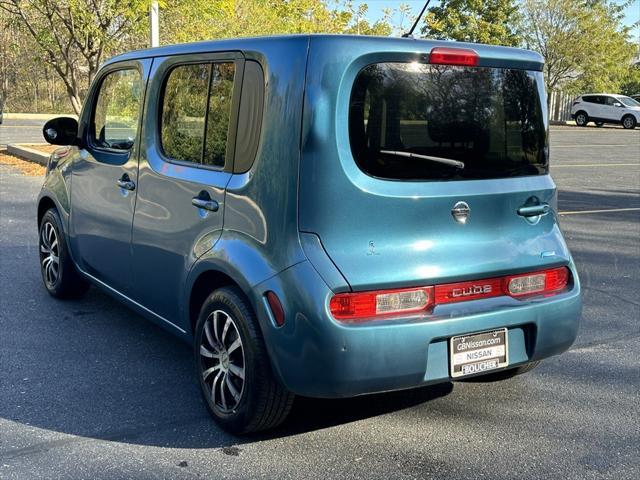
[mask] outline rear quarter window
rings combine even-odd
[[[359,73],[353,86],[349,109],[349,130],[351,149],[356,162],[365,173],[377,177],[395,180],[465,180],[547,174],[547,135],[541,100],[541,74],[522,70],[434,65],[415,63],[381,63],[368,66]],[[459,168],[461,161],[465,168]]]

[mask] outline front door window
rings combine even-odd
[[[108,74],[102,81],[95,105],[90,131],[90,141],[95,148],[123,151],[130,150],[134,144],[138,128],[140,109],[142,86],[140,74],[137,69],[122,69]]]

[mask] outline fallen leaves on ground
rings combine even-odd
[[[13,155],[7,154],[5,150],[4,152],[0,151],[0,164],[7,165],[14,167],[21,171],[24,175],[29,176],[44,176],[46,169],[45,167],[39,164],[22,159]]]
[[[57,149],[61,147],[59,146],[49,144],[42,143],[40,144],[23,144],[23,146],[39,151],[45,153],[50,154],[52,153]]]

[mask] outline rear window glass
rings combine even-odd
[[[382,63],[368,66],[360,72],[355,81],[350,102],[349,129],[351,148],[356,162],[365,173],[382,178],[416,180],[454,180],[500,178],[543,174],[547,172],[546,128],[540,98],[541,93],[539,72],[529,72],[521,70],[433,65],[414,63]]]

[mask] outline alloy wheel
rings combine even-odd
[[[57,283],[60,273],[60,261],[59,257],[60,253],[59,243],[55,228],[52,223],[47,222],[42,225],[40,236],[40,257],[42,272],[48,287],[53,288]]]
[[[229,314],[221,310],[215,310],[206,319],[200,344],[200,360],[202,380],[205,386],[205,391],[211,402],[218,409],[224,413],[232,413],[240,403],[244,391],[245,377],[245,363],[244,350],[238,328],[234,321]]]
[[[633,125],[633,119],[630,117],[626,117],[623,122],[623,126],[628,129],[630,129]]]
[[[577,121],[578,125],[582,125],[581,126],[586,124],[586,116],[583,114],[579,114],[577,117]]]

